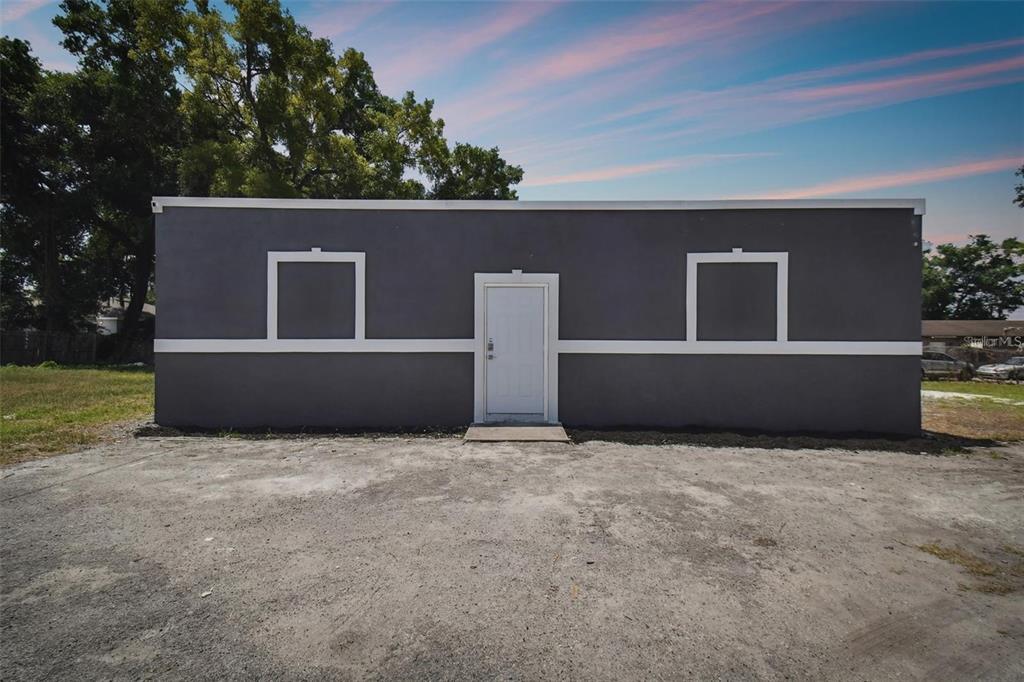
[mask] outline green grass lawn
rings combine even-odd
[[[0,366],[0,466],[58,453],[99,442],[115,423],[145,418],[153,414],[153,370],[146,368],[77,368]]]
[[[923,381],[921,389],[928,390],[963,393],[1015,400],[1024,401],[1024,384],[1002,384],[982,382],[960,381]]]
[[[153,413],[153,374],[151,369],[32,367],[0,367],[0,466],[72,450],[100,442],[116,423],[147,418]],[[1024,407],[983,400],[953,400],[927,401],[924,417],[924,428],[938,432],[965,436],[1013,440],[1024,440]],[[922,389],[973,394],[1024,401],[1024,385],[950,381],[928,381],[922,383]]]
[[[974,395],[1001,400],[990,400],[983,398],[952,397],[948,398],[926,398],[923,402],[922,426],[929,431],[962,437],[1014,441],[1024,441],[1024,393],[1024,385],[952,381],[922,381],[922,389],[934,391]],[[1016,404],[1003,401],[1014,400]]]

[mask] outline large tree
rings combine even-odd
[[[181,99],[176,73],[184,24],[184,0],[108,0],[102,4],[88,0],[64,0],[54,22],[64,34],[63,46],[80,60],[74,101],[79,124],[87,131],[80,161],[88,170],[86,189],[93,204],[92,238],[95,262],[106,264],[108,286],[127,295],[129,303],[125,311],[121,350],[131,343],[152,279],[155,246],[151,196],[178,192],[177,169],[182,138]]]
[[[0,155],[0,312],[3,326],[29,326],[35,321],[31,297],[35,276],[32,260],[34,249],[29,222],[35,209],[34,202],[39,193],[41,173],[35,162],[33,144],[36,127],[28,110],[44,76],[39,62],[31,54],[28,43],[6,37],[0,38]]]
[[[1006,319],[1007,314],[1024,305],[1024,242],[1011,237],[1000,243],[993,242],[987,235],[975,235],[966,245],[943,244],[925,251],[923,263],[923,307],[922,314],[924,319]]]
[[[33,56],[27,42],[0,37],[0,111],[0,224],[2,228],[0,312],[5,327],[34,326],[51,333],[75,331],[89,313],[95,313],[100,286],[88,255],[91,208],[84,186],[86,171],[79,163],[84,135],[75,118],[74,93],[78,84],[76,75],[45,72]]]
[[[226,0],[224,13],[201,0],[151,0],[64,0],[54,22],[64,34],[63,46],[79,59],[75,74],[45,73],[21,41],[3,39],[3,185],[2,312],[6,326],[31,324],[66,330],[84,322],[102,297],[119,294],[129,299],[122,350],[130,343],[153,280],[154,234],[150,198],[161,194],[359,198],[513,199],[523,169],[507,164],[497,151],[460,143],[450,147],[444,136],[444,122],[433,115],[433,102],[408,93],[398,100],[382,94],[362,53],[350,49],[337,56],[328,40],[315,38],[274,0]]]
[[[198,0],[189,24],[184,69],[189,85],[183,101],[190,139],[182,162],[182,184],[189,194],[340,198],[376,198],[515,199],[514,185],[522,179],[522,169],[505,163],[496,149],[486,150],[463,143],[451,149],[443,135],[444,121],[433,118],[433,101],[418,101],[411,91],[399,100],[381,94],[363,54],[351,48],[337,57],[329,40],[314,37],[274,0],[226,0],[233,16],[225,17],[205,0]]]

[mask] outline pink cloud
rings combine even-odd
[[[732,29],[739,25],[760,17],[787,9],[789,5],[781,3],[752,3],[741,5],[726,3],[704,3],[675,12],[650,16],[631,26],[616,27],[539,61],[530,67],[533,82],[562,80],[605,70],[631,60],[658,49],[681,45]]]
[[[481,49],[497,42],[509,35],[530,25],[557,7],[555,2],[528,2],[501,6],[497,11],[489,12],[483,18],[431,34],[418,36],[414,41],[415,47],[384,63],[378,70],[383,80],[410,82],[420,77],[440,71],[455,64]]]
[[[1024,155],[1015,155],[930,168],[867,176],[854,177],[793,189],[764,194],[752,198],[798,199],[844,195],[867,191],[922,184],[996,172],[1013,170],[1022,164]]]
[[[642,113],[662,112],[658,116],[581,135],[561,131],[547,139],[534,139],[506,148],[521,163],[535,164],[541,158],[556,157],[564,161],[576,155],[587,156],[597,148],[663,144],[673,140],[705,140],[747,133],[919,99],[980,89],[1024,81],[1024,54],[962,66],[947,66],[905,75],[871,76],[871,70],[1020,46],[1024,38],[915,52],[884,59],[800,72],[745,85],[714,91],[688,90],[642,103],[597,121],[605,124]],[[606,81],[608,98],[616,99],[630,87],[630,69],[600,80],[592,90],[584,86],[557,97],[541,97],[530,103],[526,94],[513,101],[493,100],[475,110],[483,116],[507,114],[518,106],[531,115],[536,111],[563,110],[587,99],[600,101]],[[854,80],[836,84],[817,82],[824,76],[832,76],[837,69],[866,74]],[[636,80],[643,83],[639,71]]]
[[[1024,38],[913,52],[896,57],[799,72],[747,85],[715,91],[686,91],[642,102],[599,119],[596,123],[608,123],[638,115],[673,109],[671,119],[725,114],[736,108],[746,121],[753,121],[748,115],[752,109],[761,112],[756,123],[775,125],[776,119],[783,124],[832,113],[842,113],[868,107],[1019,81],[1021,74],[1009,73],[1021,66],[1020,56],[964,67],[948,68],[903,76],[816,86],[811,86],[812,82],[939,59],[1002,49],[1024,45]],[[795,108],[791,102],[819,100],[819,104]],[[778,111],[766,111],[758,107],[775,107]],[[695,132],[706,132],[703,127]]]
[[[319,11],[308,17],[303,17],[303,21],[310,29],[314,35],[333,39],[351,32],[357,29],[368,20],[393,6],[393,0],[379,0],[372,2],[336,2],[328,3],[325,9]]]
[[[554,158],[562,161],[588,153],[600,153],[606,143],[616,140],[624,136],[628,137],[634,134],[638,136],[647,130],[645,125],[628,126],[581,136],[565,136],[554,140],[548,139],[531,141],[521,144],[503,148],[503,154],[510,159],[516,159],[516,163],[528,163],[533,164],[540,160]]]
[[[791,86],[786,77],[715,91],[690,91],[678,93],[670,98],[652,101],[646,109],[642,105],[629,109],[629,115],[661,110],[665,113],[643,124],[650,133],[642,139],[648,142],[662,142],[674,139],[736,135],[915,100],[1005,85],[1024,81],[1024,55],[961,67],[945,68],[897,77],[870,78],[843,84]]]
[[[450,119],[466,127],[494,117],[493,102],[514,96],[529,95],[535,102],[543,99],[542,91],[550,86],[622,68],[669,50],[678,51],[671,65],[676,66],[698,54],[706,54],[712,44],[729,52],[761,36],[778,37],[801,26],[846,15],[856,8],[850,3],[811,5],[804,3],[762,2],[740,3],[722,2],[675,7],[670,11],[659,10],[630,21],[623,21],[575,42],[560,50],[525,62],[517,61],[493,76],[489,84],[450,103],[447,109],[456,113]],[[500,113],[515,111],[517,107],[507,106]]]
[[[927,241],[934,243],[932,244],[950,243],[954,243],[958,244],[965,243],[969,240],[970,235],[966,232],[950,232],[952,233],[930,234],[928,236]]]
[[[872,97],[889,93],[904,94],[930,88],[942,88],[952,85],[969,85],[977,78],[1012,71],[1024,67],[1024,55],[1001,60],[922,74],[917,74],[877,80],[797,89],[783,94],[786,99],[803,101],[859,97]]]
[[[677,60],[672,57],[648,61],[618,72],[580,83],[560,94],[538,94],[522,93],[489,100],[464,109],[455,108],[452,120],[459,126],[489,127],[483,123],[507,126],[510,122],[556,110],[577,110],[592,104],[626,96],[640,84],[649,82],[675,65]]]
[[[519,185],[523,187],[578,183],[618,179],[631,176],[648,174],[678,167],[680,161],[674,160],[667,160],[640,164],[622,165],[556,175],[544,176],[534,178],[528,177]]]
[[[567,129],[566,123],[579,111],[590,110],[603,103],[636,102],[635,93],[651,90],[650,83],[693,59],[703,59],[722,48],[722,58],[728,58],[757,40],[778,40],[796,25],[836,18],[826,13],[812,19],[804,2],[792,14],[784,4],[749,8],[701,5],[650,14],[612,30],[568,43],[562,50],[510,66],[489,80],[493,83],[440,108],[451,129],[485,129],[499,124],[510,131],[522,127],[519,120],[544,120],[545,137],[521,138],[503,149],[506,155],[534,167],[539,159],[551,158],[567,164],[571,158],[590,158],[599,149],[627,154],[641,146],[648,148],[674,140],[704,141],[926,98],[1024,82],[1024,37],[943,47],[852,63],[807,70],[719,90],[690,90],[644,101],[584,125],[602,125],[595,133],[579,125]],[[630,124],[611,127],[605,124],[648,113]],[[950,64],[950,60],[970,57],[975,64]],[[764,13],[753,20],[746,10]],[[671,33],[686,23],[686,32]],[[978,56],[989,54],[989,59],[977,63]],[[849,12],[850,3],[841,3],[843,11]],[[563,176],[553,172],[543,180]],[[541,179],[528,179],[529,184],[539,184]]]
[[[52,4],[56,5],[58,0],[5,0],[0,11],[0,21],[7,22],[12,21],[16,21],[24,17],[42,7]]]
[[[1024,38],[1009,39],[922,50],[892,57],[864,61],[804,71],[774,79],[778,83],[811,81],[829,79],[869,72],[877,72],[924,62],[1008,49],[1024,45]]]
[[[527,176],[520,186],[527,187],[602,181],[619,179],[639,175],[645,175],[667,170],[675,170],[703,165],[707,163],[773,155],[762,153],[737,153],[735,154],[697,154],[645,163],[612,166],[562,174],[534,177]]]

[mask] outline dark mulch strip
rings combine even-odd
[[[905,452],[915,454],[945,454],[963,452],[968,448],[1000,446],[999,441],[958,437],[945,434],[925,432],[919,437],[899,437],[865,434],[776,433],[710,431],[706,430],[671,430],[619,428],[611,429],[595,429],[567,427],[566,431],[574,443],[600,441],[636,445],[688,445],[710,447],[774,449],[822,449],[886,451]],[[462,436],[465,427],[433,427],[384,429],[274,428],[226,429],[165,427],[150,423],[134,430],[134,437],[227,437],[252,440],[283,439],[299,439],[324,436],[374,438],[405,437],[445,439]]]
[[[572,442],[602,441],[636,445],[690,445],[712,447],[775,449],[823,449],[889,451],[917,454],[948,454],[954,452],[962,452],[971,447],[994,447],[1001,443],[987,439],[972,439],[924,431],[920,437],[903,437],[857,433],[849,434],[729,432],[700,430],[654,430],[566,428]]]
[[[227,437],[252,440],[287,439],[298,439],[329,436],[371,438],[408,437],[441,439],[461,436],[465,431],[465,427],[429,427],[384,429],[354,428],[349,429],[306,427],[282,428],[255,428],[219,429],[200,427],[169,427],[148,423],[135,430],[134,434],[136,438],[152,437]]]

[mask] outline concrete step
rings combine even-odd
[[[516,425],[503,424],[499,425],[473,425],[469,427],[464,437],[465,442],[488,442],[511,441],[534,442],[569,442],[569,438],[561,425]]]

